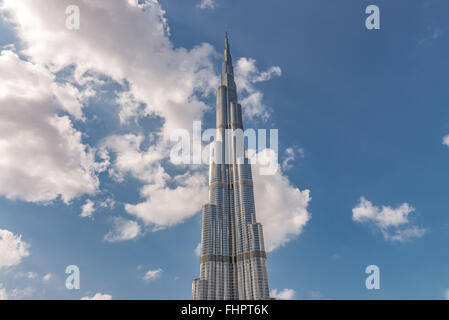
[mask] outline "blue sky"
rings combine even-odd
[[[171,129],[202,118],[204,127],[214,127],[214,93],[222,55],[224,29],[228,27],[234,64],[240,61],[241,99],[264,94],[256,109],[249,102],[243,107],[256,113],[246,117],[246,127],[279,129],[279,158],[282,163],[291,147],[295,158],[275,177],[260,178],[259,185],[277,183],[291,191],[290,205],[281,205],[274,194],[263,205],[288,223],[292,209],[301,221],[297,229],[267,230],[274,244],[267,260],[271,290],[294,290],[294,299],[442,299],[449,288],[448,221],[449,147],[442,142],[449,133],[449,59],[449,25],[446,18],[449,4],[444,1],[276,1],[213,1],[213,7],[199,8],[200,0],[161,0],[159,5],[146,6],[147,16],[137,13],[140,8],[127,11],[119,10],[127,1],[112,1],[95,9],[79,0],[82,28],[76,35],[54,25],[65,20],[64,4],[46,2],[47,10],[39,10],[32,1],[21,7],[3,0],[9,21],[0,20],[0,46],[15,45],[2,55],[5,90],[0,104],[5,125],[0,123],[0,142],[21,141],[27,146],[34,140],[22,132],[46,136],[42,155],[4,146],[0,171],[0,230],[12,232],[13,241],[25,242],[28,253],[10,257],[9,264],[0,262],[0,292],[9,298],[75,299],[100,293],[119,299],[190,299],[192,278],[198,277],[199,260],[194,251],[200,239],[200,206],[204,166],[181,169],[169,163],[161,141]],[[156,198],[180,186],[193,192],[188,209],[182,211],[171,203],[161,209],[154,204]],[[66,290],[64,269],[74,263],[81,271],[81,290]],[[365,29],[365,8],[372,3],[380,6],[381,30]],[[26,80],[29,70],[43,85],[31,101],[15,91],[14,83],[36,87],[36,82]],[[365,267],[373,264],[380,267],[380,290],[365,289]],[[43,112],[57,115],[61,137],[54,138],[38,118]],[[30,104],[31,119],[17,119],[13,111],[25,102]],[[51,83],[58,83],[74,97],[58,96],[58,91],[46,92]],[[95,209],[91,217],[79,217],[86,200],[92,201]],[[161,174],[161,168],[171,177],[187,172],[191,180],[182,184]],[[278,66],[282,73],[272,72],[266,81],[254,81],[255,77]],[[60,99],[53,108],[47,109],[48,102],[47,95]],[[146,272],[162,269],[154,279],[144,279]],[[53,164],[63,169],[47,175]],[[15,129],[20,140],[7,133],[10,128]],[[18,163],[27,172],[15,175]],[[156,93],[170,94],[170,102]],[[245,67],[256,67],[245,77]],[[306,201],[305,190],[310,190],[311,201]],[[79,140],[73,142],[74,132],[80,132]],[[88,21],[96,11],[98,21]],[[110,231],[115,241],[104,239]],[[18,158],[26,156],[35,166]],[[108,151],[109,159],[102,158],[102,151]],[[174,212],[169,222],[165,211]],[[57,146],[60,141],[74,148]],[[141,209],[131,206],[143,202]],[[41,277],[52,274],[47,282]]]

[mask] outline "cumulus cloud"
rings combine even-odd
[[[274,289],[270,291],[270,297],[280,300],[293,300],[296,293],[295,290],[291,289],[284,289],[280,291],[276,290],[278,289]]]
[[[255,88],[254,84],[258,82],[262,82],[270,80],[273,76],[281,76],[282,72],[280,67],[276,66],[272,66],[268,70],[261,72],[256,66],[256,59],[242,57],[236,62],[235,69],[235,79],[239,91],[242,95],[242,99],[241,103],[243,107],[244,114],[247,118],[252,119],[258,117],[265,120],[269,117],[268,107],[263,102],[263,93]]]
[[[130,214],[140,219],[148,226],[152,226],[153,230],[160,230],[182,222],[199,211],[202,205],[207,199],[207,178],[204,171],[187,170],[185,174],[172,176],[167,173],[161,163],[168,155],[169,149],[164,144],[154,144],[142,149],[145,137],[141,135],[128,134],[124,135],[114,135],[109,137],[102,142],[101,148],[115,157],[109,172],[112,177],[119,182],[124,180],[128,174],[144,183],[139,195],[145,200],[136,204],[125,204],[125,210]]]
[[[98,186],[98,180],[95,174],[96,165],[93,152],[90,147],[82,143],[81,133],[74,129],[71,119],[66,115],[58,115],[59,112],[66,112],[78,119],[82,118],[81,105],[77,97],[78,90],[73,87],[54,83],[54,76],[44,68],[21,59],[15,52],[8,50],[2,50],[0,56],[0,104],[4,107],[0,108],[0,152],[2,156],[0,160],[0,193],[10,199],[18,199],[35,202],[44,202],[53,200],[60,196],[66,202],[84,193],[94,193]]]
[[[98,293],[95,294],[95,295],[91,297],[87,296],[82,297],[80,300],[112,300],[112,296],[108,294]]]
[[[20,264],[23,258],[29,256],[29,244],[25,242],[21,239],[21,235],[14,235],[11,231],[4,229],[0,229],[0,268],[5,267],[11,267]]]
[[[113,230],[112,230],[104,236],[104,240],[111,242],[116,242],[129,240],[134,239],[141,234],[141,228],[139,224],[135,221],[130,220],[119,217],[115,217],[113,220]]]
[[[87,217],[92,217],[94,212],[95,212],[94,202],[89,199],[87,199],[85,203],[81,208],[82,212],[81,212],[80,216],[84,218]]]
[[[122,107],[120,118],[122,122],[134,116],[158,116],[164,119],[161,131],[163,145],[172,130],[180,128],[190,128],[193,119],[200,119],[207,106],[199,98],[213,92],[218,83],[218,78],[214,71],[213,59],[215,52],[212,46],[204,43],[189,50],[174,47],[169,38],[169,29],[164,16],[165,12],[156,1],[100,1],[93,3],[82,1],[26,1],[20,2],[5,0],[0,5],[1,10],[15,29],[22,42],[22,53],[29,61],[22,60],[10,50],[2,54],[0,88],[2,103],[14,107],[2,109],[0,128],[1,135],[0,152],[9,156],[2,158],[0,168],[0,192],[12,199],[18,198],[30,201],[50,201],[60,196],[66,202],[85,193],[94,194],[100,184],[94,170],[100,166],[94,160],[94,150],[81,142],[81,133],[73,129],[72,118],[80,121],[84,120],[81,99],[89,94],[79,92],[74,85],[83,85],[86,81],[86,74],[107,76],[119,83],[127,83],[128,91],[123,93],[118,100]],[[154,145],[146,153],[147,157],[138,157],[134,163],[139,168],[131,172],[145,172],[143,179],[152,176],[154,163],[161,160],[165,154]],[[76,32],[63,28],[66,16],[62,14],[69,3],[78,5],[82,14],[82,28]],[[68,67],[73,68],[73,77],[67,85],[56,84],[54,74]],[[109,171],[119,176],[130,168],[120,158]],[[142,112],[135,112],[136,105],[144,105]],[[62,109],[69,114],[61,117],[57,113]],[[163,171],[156,165],[155,170]]]
[[[143,135],[125,134],[123,135],[112,135],[106,138],[101,144],[101,149],[108,154],[115,154],[115,160],[109,170],[110,175],[117,181],[122,182],[128,173],[129,174],[142,182],[156,184],[163,184],[169,177],[161,165],[161,162],[167,154],[167,150],[161,144],[152,144],[145,150],[141,148],[145,138]]]
[[[363,197],[360,200],[358,205],[352,209],[353,214],[352,219],[357,222],[364,223],[373,223],[381,232],[385,240],[403,242],[415,238],[420,238],[428,231],[427,229],[418,227],[410,223],[410,214],[415,210],[408,203],[404,203],[395,208],[388,206],[383,206],[381,207],[375,206],[369,201]]]
[[[74,67],[75,81],[88,71],[94,71],[108,76],[121,84],[126,80],[129,85],[129,90],[124,101],[143,102],[145,106],[142,115],[158,115],[164,118],[163,132],[168,134],[176,128],[189,128],[194,119],[199,119],[207,107],[198,96],[213,91],[219,80],[214,71],[213,57],[215,52],[211,45],[204,43],[189,50],[181,47],[175,49],[169,38],[169,29],[165,16],[165,12],[157,1],[122,1],[114,0],[90,2],[84,1],[52,0],[38,1],[34,0],[16,1],[5,0],[3,4],[3,10],[9,13],[9,20],[17,26],[17,32],[24,45],[23,53],[40,65],[49,65],[54,72],[69,66]],[[78,4],[82,17],[82,28],[74,32],[63,27],[66,17],[63,13],[69,4]],[[124,112],[122,120],[126,118],[128,112]]]
[[[141,190],[141,196],[147,199],[143,202],[136,204],[126,204],[125,208],[127,212],[139,218],[147,225],[152,225],[154,230],[162,229],[179,223],[192,216],[199,211],[202,205],[207,199],[208,192],[206,175],[200,172],[196,173],[188,173],[176,176],[172,179],[176,183],[176,187],[169,187],[166,183],[145,185]]]
[[[155,280],[160,278],[162,275],[163,271],[160,267],[159,269],[153,270],[151,270],[151,269],[146,272],[143,278],[146,282],[151,282]]]
[[[282,171],[279,165],[277,172],[273,175],[260,175],[260,169],[262,161],[258,164],[254,165],[253,173],[256,210],[257,220],[262,223],[264,230],[265,245],[267,251],[272,251],[292,240],[300,234],[310,218],[310,214],[307,209],[308,205],[311,200],[310,194],[310,190],[306,189],[302,191],[291,183],[288,177]],[[263,154],[262,150],[258,155]]]

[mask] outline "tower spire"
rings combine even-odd
[[[228,37],[228,33],[226,30],[225,35],[225,40],[224,57],[225,61],[232,61],[230,51],[229,41]]]
[[[232,59],[230,51],[230,47],[229,42],[228,33],[226,30],[225,34],[224,53],[224,59],[222,64],[221,83],[223,85],[229,87],[227,88],[235,89],[234,74]]]

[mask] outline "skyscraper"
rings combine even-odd
[[[217,89],[216,118],[216,140],[211,149],[211,158],[219,161],[211,161],[209,171],[209,202],[202,207],[202,228],[200,270],[200,278],[194,279],[192,285],[192,298],[198,300],[239,300],[246,299],[250,300],[269,299],[269,293],[262,225],[256,221],[252,174],[251,165],[247,158],[243,157],[243,161],[237,161],[238,157],[234,132],[243,129],[241,106],[238,102],[236,85],[234,79],[234,74],[227,32],[225,37],[224,60],[222,64],[221,84]]]

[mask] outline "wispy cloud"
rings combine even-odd
[[[298,158],[303,160],[305,156],[304,149],[296,146],[294,147],[290,147],[285,150],[285,156],[281,166],[284,171],[291,169],[293,166],[294,161]]]
[[[281,76],[282,72],[281,68],[277,66],[271,66],[267,71],[261,71],[257,68],[255,59],[242,57],[243,58],[238,59],[235,66],[235,78],[239,92],[242,94],[242,98],[241,102],[245,116],[250,119],[257,118],[264,120],[268,119],[269,115],[268,107],[263,102],[263,93],[255,88],[255,84],[259,82],[264,82],[269,80],[276,76]]]
[[[198,3],[197,7],[201,9],[214,9],[216,6],[216,0],[202,0]]]
[[[48,273],[46,274],[42,277],[42,279],[45,283],[46,282],[50,281],[53,277],[53,274],[52,273]]]
[[[159,269],[153,270],[148,270],[143,277],[143,280],[147,282],[151,282],[155,280],[160,278],[162,275],[163,271],[160,267]]]
[[[0,300],[23,300],[21,299],[32,297],[36,291],[35,288],[30,287],[26,287],[22,289],[18,288],[15,288],[8,291],[2,282],[1,284],[0,282]]]
[[[21,239],[21,235],[14,235],[11,231],[4,229],[0,229],[0,268],[5,267],[11,267],[20,264],[23,258],[29,256],[29,250],[30,245],[26,242]]]
[[[448,135],[444,137],[443,140],[443,144],[449,147],[449,135]]]
[[[425,37],[422,38],[419,42],[420,45],[426,45],[430,44],[435,41],[439,40],[441,38],[446,35],[446,34],[449,30],[449,26],[442,27],[434,26],[429,26],[427,29],[427,33]]]

